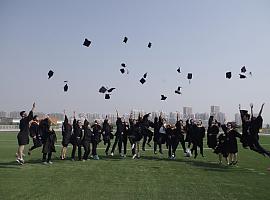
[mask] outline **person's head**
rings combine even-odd
[[[81,120],[78,120],[77,123],[79,126],[80,127],[82,127],[82,123]]]
[[[33,118],[33,121],[38,122],[39,120],[38,116],[36,114]]]
[[[232,129],[232,123],[228,122],[227,125],[227,127],[229,130]]]
[[[194,124],[194,120],[192,119],[190,119],[190,124]]]
[[[200,120],[197,121],[197,126],[202,126],[202,121]]]
[[[20,114],[21,117],[23,118],[27,117],[27,115],[26,111],[21,111]]]

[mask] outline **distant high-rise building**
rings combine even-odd
[[[226,120],[226,118],[225,113],[219,112],[216,114],[216,117],[217,121],[221,123],[222,124],[224,124]]]
[[[184,119],[193,118],[194,117],[192,113],[192,107],[183,107],[183,117]]]
[[[7,113],[4,111],[0,111],[0,118],[6,118],[7,117]]]
[[[217,113],[221,112],[220,111],[220,106],[215,106],[213,104],[210,108],[210,115],[216,117]]]
[[[21,118],[20,113],[19,111],[14,111],[10,112],[10,118],[15,119],[20,119]]]

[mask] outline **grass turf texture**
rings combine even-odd
[[[105,157],[104,149],[97,149],[102,160],[90,160],[85,162],[77,161],[73,162],[69,160],[62,161],[58,159],[60,154],[61,142],[61,137],[58,133],[57,153],[53,153],[53,165],[45,165],[41,164],[41,149],[34,150],[31,157],[25,156],[26,165],[20,166],[15,162],[15,153],[17,149],[16,133],[8,133],[0,132],[0,199],[103,199],[183,199],[187,200],[192,199],[227,199],[242,199],[244,200],[265,199],[270,199],[270,192],[269,188],[270,180],[270,173],[265,169],[270,166],[270,159],[262,156],[249,150],[243,149],[239,144],[239,162],[238,166],[221,166],[217,164],[218,159],[216,154],[212,154],[212,150],[205,149],[205,157],[203,158],[199,155],[197,159],[183,157],[183,152],[179,146],[176,160],[168,160],[166,149],[163,155],[153,155],[153,150],[144,152],[140,160],[132,160],[130,156],[122,160],[119,156],[109,157]],[[265,148],[270,148],[270,136],[262,136],[260,139]],[[68,155],[71,153],[71,146],[69,146]],[[28,145],[24,151],[27,155]],[[105,147],[101,143],[98,148]],[[132,153],[128,151],[129,155]]]

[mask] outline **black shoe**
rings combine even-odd
[[[145,151],[145,147],[142,147],[142,151]]]
[[[151,147],[151,144],[149,143],[146,144],[150,147]]]

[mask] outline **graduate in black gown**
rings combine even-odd
[[[132,145],[132,149],[135,149],[135,155],[134,153],[132,159],[139,158],[140,158],[140,141],[143,137],[142,130],[142,119],[140,113],[138,117],[138,118],[135,124],[134,125],[133,129],[134,139],[134,145]]]
[[[198,154],[197,151],[198,146],[200,150],[200,155],[201,153],[202,157],[204,157],[203,152],[203,139],[205,136],[205,128],[202,124],[202,122],[203,121],[199,120],[194,128],[195,129],[193,133],[194,133],[192,139],[193,146],[191,152],[195,151],[194,156],[194,158],[196,158]]]
[[[82,136],[83,138],[82,122],[80,120],[76,120],[75,113],[74,111],[73,129],[73,133],[71,137],[71,141],[72,145],[73,145],[71,158],[73,162],[75,159],[75,154],[78,147],[78,159],[81,160],[82,160],[81,150],[82,148]]]
[[[173,153],[172,152],[174,140],[176,139],[176,134],[175,136],[174,128],[169,124],[167,124],[166,127],[166,142],[168,149],[168,159],[174,159]]]
[[[113,128],[109,122],[108,117],[107,119],[107,115],[103,123],[102,128],[102,133],[104,145],[107,145],[105,152],[106,155],[108,156],[109,149],[111,145],[111,139],[113,139],[113,133],[112,135]]]
[[[219,127],[217,122],[213,118],[213,116],[210,116],[208,123],[207,136],[207,144],[209,148],[215,149],[215,148],[217,145],[217,136],[219,133]]]
[[[56,122],[52,122],[54,121],[48,117],[47,118],[43,120],[43,124],[44,128],[42,129],[44,130],[42,134],[43,143],[43,147],[42,151],[43,155],[42,162],[45,164],[52,164],[51,158],[53,152],[56,152],[55,145],[57,138],[55,132],[51,127],[52,123],[56,124]]]
[[[229,165],[230,164],[228,160],[227,143],[227,129],[226,125],[222,125],[221,127],[223,130],[223,132],[220,132],[217,136],[217,145],[214,150],[214,153],[218,154],[219,158],[219,164],[222,164],[222,157],[224,157],[226,161],[227,165]]]
[[[62,125],[62,147],[60,159],[62,160],[66,159],[67,148],[69,143],[71,142],[72,127],[73,126],[69,123],[68,118],[64,110],[64,114],[65,116],[64,121]]]
[[[111,156],[115,155],[114,154],[115,149],[118,144],[119,155],[122,156],[122,141],[123,137],[124,125],[122,120],[119,116],[118,112],[117,112],[116,129],[115,135],[115,139],[111,152]]]
[[[27,116],[27,113],[25,111],[21,111],[20,114],[20,116],[23,118],[20,120],[20,124],[19,126],[20,130],[17,136],[18,144],[17,157],[16,161],[20,164],[23,164],[24,162],[23,155],[24,155],[23,153],[25,145],[29,144],[29,133],[30,135],[29,128],[29,124],[30,122],[33,118],[33,112],[35,108],[35,103],[33,103],[33,106],[31,110]]]
[[[90,153],[90,145],[92,137],[92,133],[93,134],[90,127],[90,124],[87,119],[84,120],[83,131],[82,145],[84,149],[84,151],[83,160],[81,161],[85,161],[88,160],[88,157]]]
[[[258,116],[256,117],[253,116],[253,104],[251,104],[251,119],[250,123],[249,130],[250,137],[248,137],[248,145],[250,149],[263,155],[266,156],[270,157],[270,151],[265,150],[260,144],[259,141],[259,136],[258,134],[260,130],[262,127],[263,122],[262,113],[264,105],[264,103],[263,103],[259,112]]]
[[[250,114],[248,114],[248,110],[243,110],[242,111],[241,106],[239,103],[239,109],[242,122],[242,136],[241,141],[242,145],[244,148],[248,148],[249,144],[249,141],[251,141],[251,135],[249,131],[250,123]]]
[[[185,155],[186,153],[185,140],[184,136],[185,132],[183,122],[183,120],[179,120],[178,113],[177,114],[177,120],[175,126],[176,127],[175,130],[176,134],[175,132],[177,138],[176,142],[173,146],[173,148],[174,158],[176,155],[176,150],[180,141],[182,148],[184,152]]]
[[[150,115],[150,113],[149,113],[145,115],[144,114],[142,121],[142,129],[143,137],[142,150],[145,151],[145,144],[147,143],[148,146],[151,147],[150,143],[152,140],[153,136],[153,132],[149,129],[151,125],[152,128],[153,126],[153,122],[152,122],[148,119]]]
[[[160,143],[159,142],[160,135],[159,131],[162,125],[158,117],[156,116],[155,115],[154,122],[154,139],[153,137],[154,143],[154,154],[157,154],[157,147],[159,147],[159,151],[162,152],[162,147]]]
[[[29,155],[31,155],[32,150],[33,150],[42,146],[41,135],[40,133],[39,120],[37,115],[36,114],[33,118],[32,122],[31,120],[30,130],[29,128],[30,132],[30,136],[33,140],[33,146],[29,149],[28,154]]]
[[[102,128],[98,121],[96,120],[95,120],[93,125],[91,127],[93,132],[91,140],[92,144],[92,155],[94,160],[99,160],[99,157],[97,153],[97,147],[98,145],[101,141]]]
[[[233,127],[232,123],[227,123],[227,126],[225,131],[227,132],[227,145],[226,149],[228,154],[228,159],[229,165],[233,165],[237,164],[238,160],[237,154],[238,152],[237,137],[241,139],[241,134],[235,130],[235,127]]]
[[[129,127],[128,138],[130,142],[131,146],[132,156],[134,156],[136,152],[135,151],[135,143],[136,133],[134,129],[135,123],[135,119],[133,119],[133,117],[132,113],[130,113],[129,122]]]

